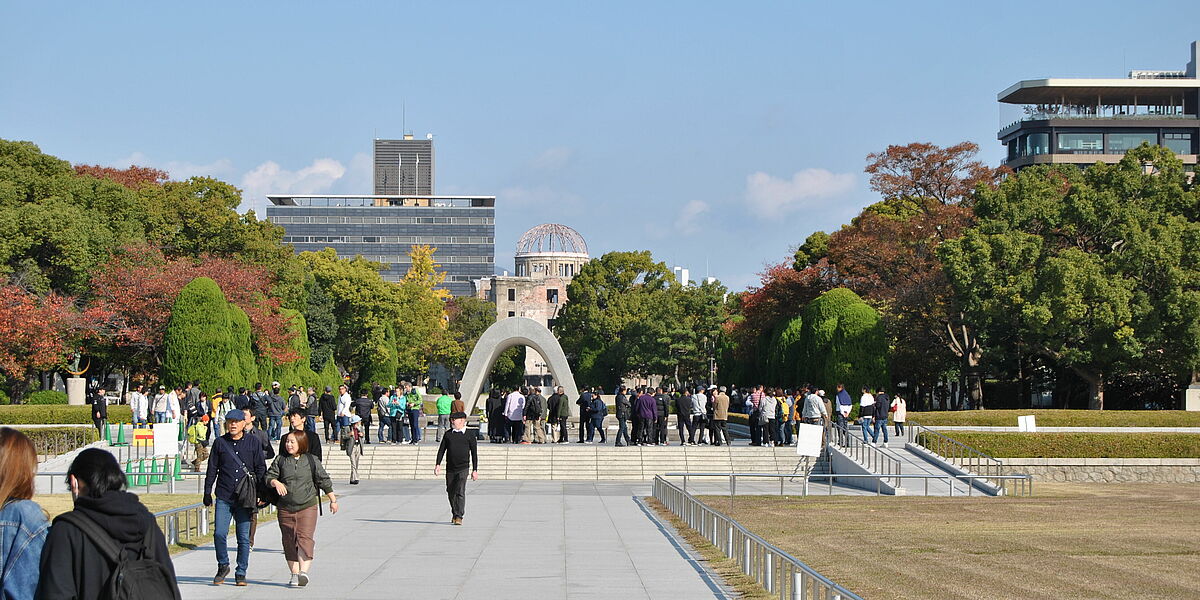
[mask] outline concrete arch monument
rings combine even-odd
[[[514,346],[526,346],[535,349],[546,361],[551,374],[568,396],[573,416],[577,416],[578,408],[574,401],[578,399],[579,393],[564,353],[558,341],[547,327],[532,319],[521,317],[509,317],[497,321],[484,332],[474,347],[465,370],[460,387],[469,414],[476,408],[485,381],[500,353]]]

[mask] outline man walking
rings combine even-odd
[[[846,445],[848,442],[848,419],[854,402],[842,383],[838,383],[835,401],[835,410],[834,415],[837,434],[840,445]]]
[[[283,416],[286,411],[286,404],[280,393],[280,386],[279,382],[273,382],[271,391],[266,398],[267,405],[266,412],[268,419],[267,434],[271,441],[280,439],[282,432],[282,420]]]
[[[323,456],[322,447],[319,435],[312,431],[309,431],[306,427],[306,415],[303,408],[294,408],[289,411],[287,415],[291,432],[296,432],[301,433],[306,436],[308,447],[307,453],[312,455],[319,461],[323,461]],[[286,440],[281,439],[279,446],[278,455],[287,456],[285,445]]]
[[[871,428],[874,415],[874,410],[875,398],[870,392],[868,388],[864,386],[860,398],[860,406],[859,419],[864,443],[868,442],[867,436],[871,434]],[[875,437],[873,436],[870,442],[875,443]]]
[[[524,441],[542,445],[546,442],[544,412],[546,401],[535,386],[526,399],[524,415],[526,431]]]
[[[223,584],[230,570],[227,541],[231,518],[235,524],[237,546],[236,585],[245,587],[251,544],[251,529],[252,507],[241,502],[237,496],[238,483],[245,477],[252,477],[250,484],[254,484],[266,474],[266,459],[259,440],[244,436],[247,419],[243,411],[235,409],[226,414],[226,420],[230,432],[222,436],[215,443],[208,463],[204,486],[203,505],[210,506],[214,505],[213,492],[215,483],[216,505],[214,520],[214,543],[218,568],[213,580],[213,586]]]
[[[104,430],[107,426],[107,405],[106,390],[101,386],[92,397],[90,400],[93,422],[102,440],[104,436]]]
[[[619,388],[615,403],[615,409],[618,425],[618,429],[614,446],[619,447],[631,445],[631,439],[627,427],[627,422],[631,415],[631,411],[632,405],[627,388],[623,385]]]
[[[888,417],[891,406],[891,401],[883,388],[879,388],[875,398],[873,428],[873,440],[877,441],[881,429],[884,444],[886,445],[889,441],[888,426]]]
[[[447,493],[452,513],[452,525],[461,526],[465,510],[465,485],[468,474],[473,481],[478,481],[478,458],[477,443],[475,437],[466,434],[466,415],[460,411],[450,415],[452,428],[442,439],[437,455],[434,473],[439,476],[443,459],[446,459],[447,467],[445,476]]]
[[[523,431],[523,420],[525,404],[525,397],[518,389],[514,389],[506,398],[504,414],[507,420],[512,443],[522,443]]]

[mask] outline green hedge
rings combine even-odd
[[[0,424],[16,425],[25,424],[92,424],[90,406],[34,405],[13,405],[11,406],[0,406]],[[114,422],[131,422],[131,412],[129,406],[108,406],[109,421]]]
[[[1045,409],[1026,410],[987,410],[908,412],[907,421],[928,426],[1002,426],[1017,427],[1017,416],[1034,415],[1038,426],[1053,427],[1106,427],[1129,426],[1152,427],[1200,427],[1200,412],[1176,411],[1112,411]]]
[[[65,405],[69,402],[67,393],[51,390],[43,390],[30,393],[26,399],[25,403],[29,405]]]
[[[1019,433],[959,432],[942,432],[949,437],[991,456],[1001,458],[1200,458],[1200,435],[1181,433]]]

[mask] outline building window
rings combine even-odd
[[[1058,136],[1057,152],[1065,154],[1099,154],[1103,152],[1103,134],[1099,133],[1060,133]]]
[[[1138,147],[1144,142],[1153,145],[1158,145],[1157,135],[1154,133],[1109,133],[1107,137],[1106,149],[1108,154],[1123,154]]]
[[[1046,154],[1050,152],[1049,133],[1031,133],[1026,137],[1025,156],[1032,156]]]
[[[1176,154],[1193,154],[1192,143],[1192,133],[1163,133],[1163,146],[1169,149]]]
[[[509,288],[507,292],[508,294],[508,301],[511,302],[515,301],[515,288]],[[512,316],[511,313],[510,316]]]
[[[547,289],[546,294],[547,302],[551,304],[558,304],[559,293],[559,289]]]
[[[508,311],[508,315],[507,316],[511,318],[511,317],[515,317],[515,311]]]

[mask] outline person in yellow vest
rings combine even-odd
[[[193,445],[195,453],[192,463],[194,471],[199,472],[201,469],[201,465],[208,459],[208,451],[207,446],[209,429],[207,423],[208,419],[208,415],[203,415],[203,418],[199,419],[191,426],[187,429],[187,441]]]

